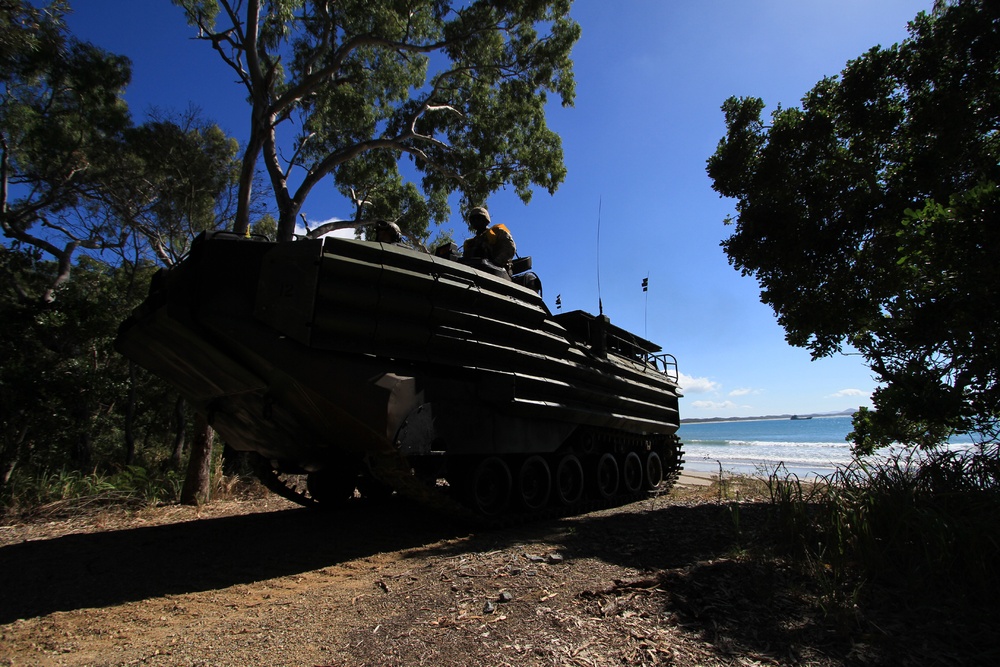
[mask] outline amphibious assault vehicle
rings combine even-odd
[[[516,259],[512,271],[448,253],[441,257],[394,244],[331,238],[277,243],[216,232],[199,237],[182,263],[156,274],[147,299],[121,327],[116,345],[124,355],[176,386],[233,449],[254,453],[262,480],[272,489],[303,504],[336,504],[352,498],[387,496],[394,491],[488,516],[536,513],[554,507],[571,512],[601,502],[615,502],[670,488],[681,468],[676,360],[654,344],[612,325],[607,317],[578,311],[552,315],[540,296],[541,287],[528,258]]]

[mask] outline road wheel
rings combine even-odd
[[[362,499],[375,503],[382,503],[388,500],[392,495],[394,491],[393,487],[376,478],[370,473],[367,472],[361,475],[357,483],[357,490]]]
[[[551,495],[552,483],[550,468],[541,456],[535,455],[529,457],[521,464],[518,475],[518,490],[520,505],[526,510],[531,512],[539,510],[546,506]]]
[[[509,468],[503,460],[496,456],[491,456],[484,459],[476,466],[472,480],[472,499],[473,509],[485,516],[491,517],[501,515],[509,505],[512,487],[512,480]]]
[[[344,466],[334,465],[318,471],[310,472],[307,478],[307,487],[310,495],[323,507],[336,507],[344,504],[353,497],[358,480],[358,472],[357,467],[352,465]]]
[[[609,499],[613,497],[617,494],[619,486],[619,469],[618,464],[614,456],[610,453],[604,453],[598,460],[596,470],[596,490],[599,496],[604,499]]]
[[[556,499],[562,506],[570,506],[579,502],[582,497],[584,489],[584,474],[583,467],[578,457],[573,454],[566,454],[560,459],[556,469],[555,480],[555,487]]]
[[[655,490],[659,488],[664,480],[664,469],[662,461],[658,453],[654,451],[650,451],[647,456],[645,470],[645,488],[648,490]]]
[[[640,492],[644,487],[645,481],[643,471],[642,461],[636,452],[629,452],[624,459],[622,467],[622,479],[626,492],[630,494],[635,494]]]

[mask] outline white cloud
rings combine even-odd
[[[680,373],[679,376],[679,384],[682,390],[686,393],[705,393],[718,390],[720,386],[719,384],[706,378],[697,378]]]
[[[691,402],[689,407],[700,410],[726,410],[738,408],[738,405],[731,401],[725,401],[721,402],[715,401],[700,401]]]
[[[740,388],[731,391],[728,395],[731,397],[738,397],[745,396],[753,394],[755,395],[760,393],[760,390],[756,389],[748,388]]]
[[[855,397],[869,397],[871,392],[866,392],[858,389],[848,388],[838,391],[828,397],[832,398]]]

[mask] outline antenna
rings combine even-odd
[[[601,298],[600,266],[600,232],[601,216],[602,196],[599,200],[599,211],[597,229],[597,277],[599,300],[599,315],[603,315],[603,306]]]
[[[647,270],[647,275],[642,281],[642,289],[645,298],[644,311],[644,337],[648,337],[648,296],[649,274]]]

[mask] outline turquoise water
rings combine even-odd
[[[783,464],[789,471],[801,476],[825,475],[851,462],[851,450],[846,438],[852,429],[851,417],[839,416],[797,420],[783,419],[681,424],[679,434],[684,445],[686,470],[718,472],[720,468],[728,472],[754,473]],[[971,438],[955,438],[952,442],[958,445],[971,442]]]

